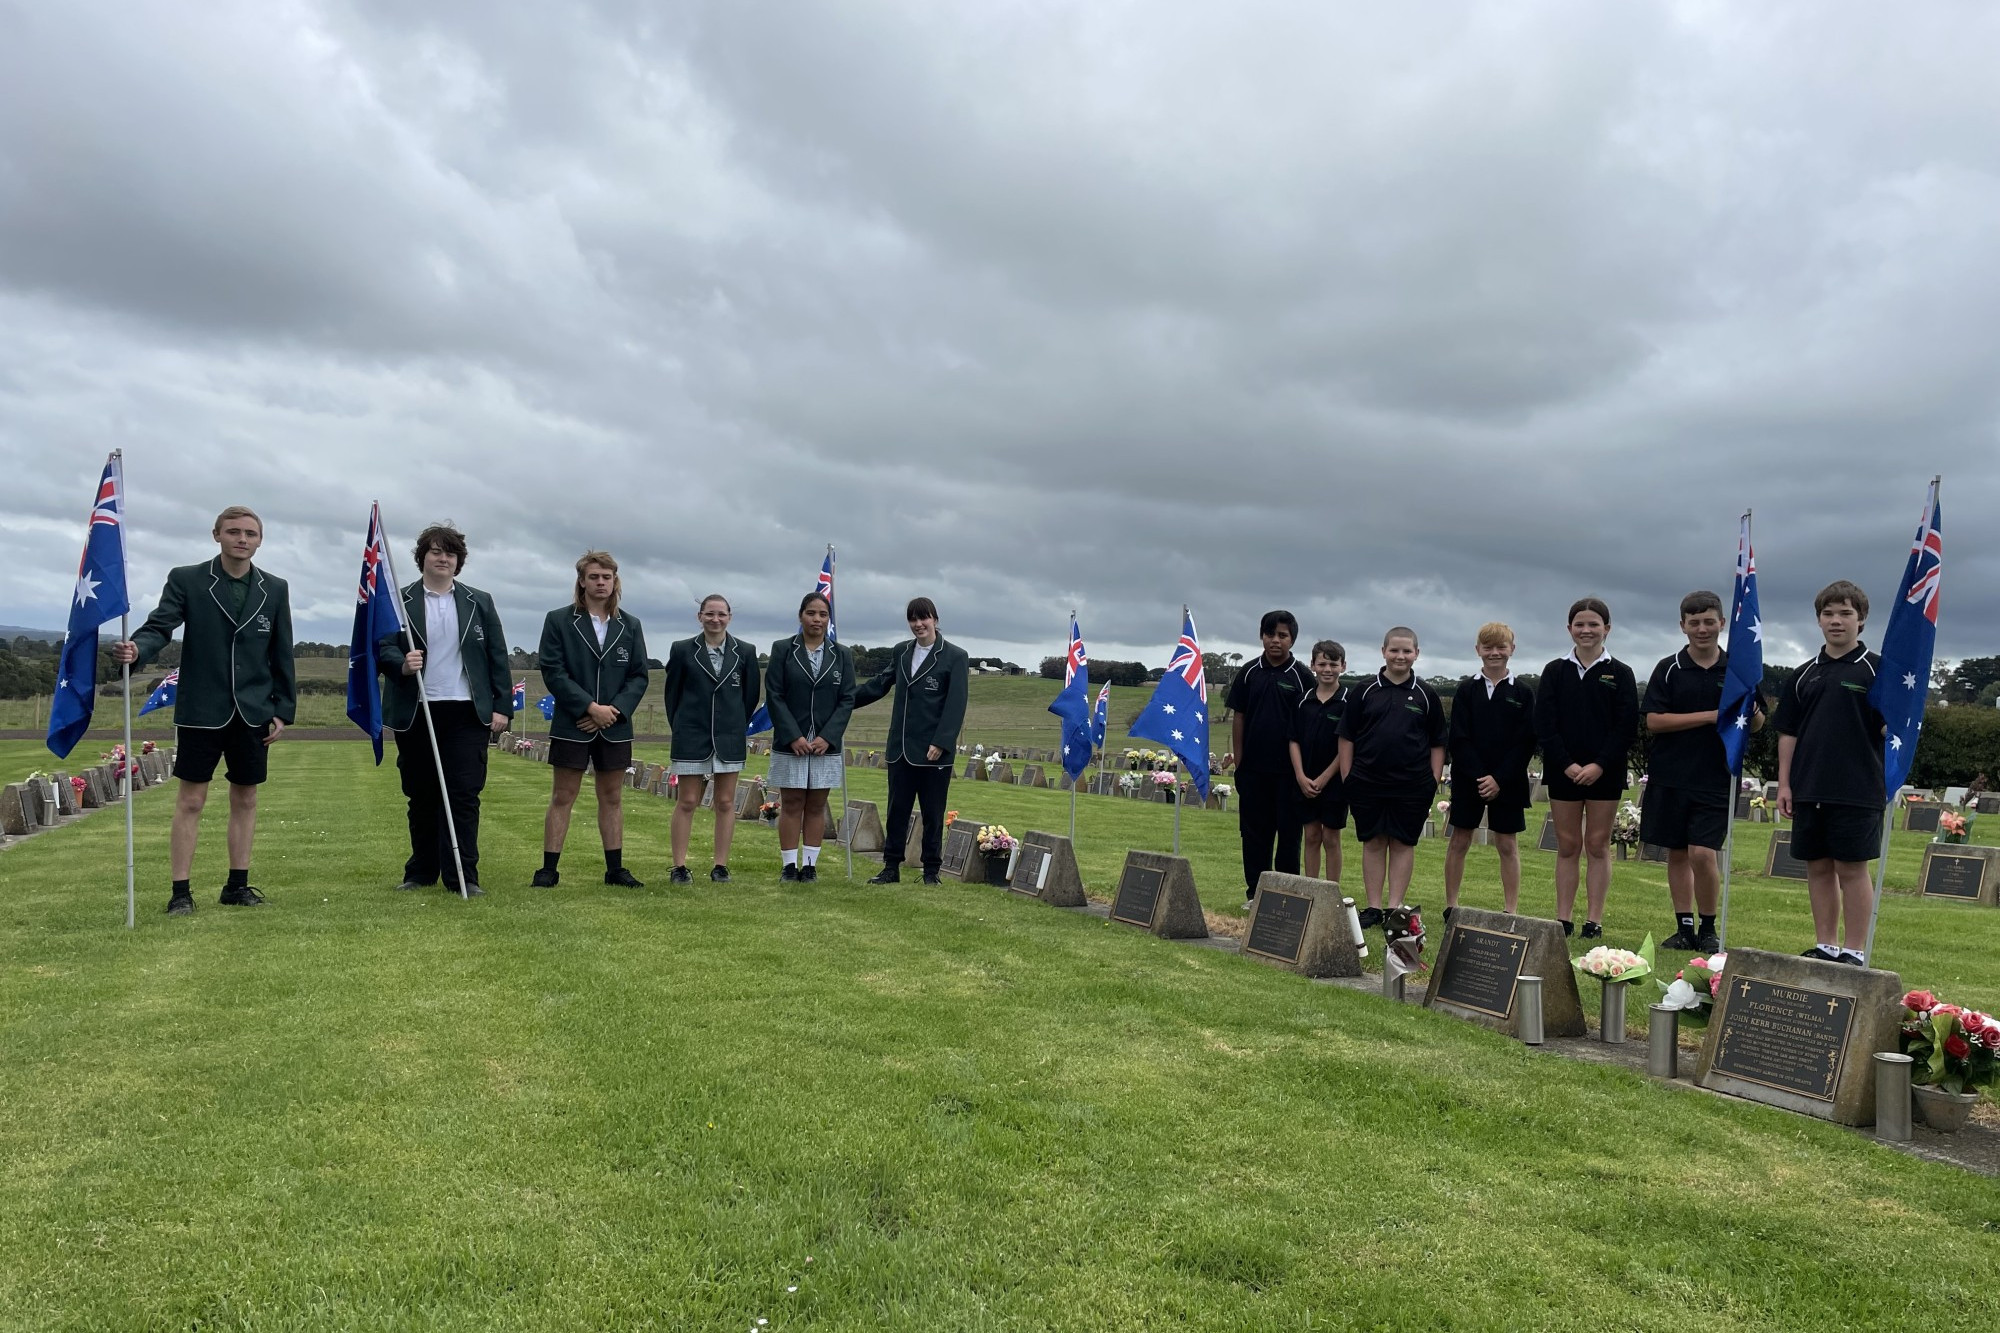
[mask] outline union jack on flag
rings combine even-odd
[[[1932,672],[1941,588],[1942,548],[1938,480],[1930,484],[1923,513],[1880,647],[1880,663],[1868,699],[1882,715],[1886,731],[1884,750],[1885,804],[1894,799],[1908,776],[1915,755]]]
[[[1204,703],[1208,699],[1203,658],[1190,612],[1185,618],[1183,631],[1167,670],[1181,677]]]
[[[835,556],[833,549],[830,545],[823,564],[817,576],[815,590],[827,598],[829,618],[827,636],[828,642],[837,642],[837,634],[835,629],[833,611]]]
[[[1199,795],[1205,800],[1209,785],[1207,693],[1202,655],[1192,615],[1184,607],[1184,625],[1167,668],[1150,699],[1128,729],[1130,735],[1163,743],[1181,758]]]
[[[377,505],[371,509],[357,591],[357,606],[350,644],[350,661],[347,688],[347,715],[372,739],[377,765],[382,759],[382,706],[377,684],[379,641],[397,634],[401,628],[401,602],[389,578],[383,530]]]
[[[69,596],[68,626],[58,665],[55,696],[50,708],[47,745],[57,757],[66,757],[90,726],[96,691],[96,664],[100,625],[129,613],[122,525],[122,456],[114,452],[108,459],[95,492],[77,577]]]
[[[164,675],[138,712],[142,715],[163,707],[173,707],[177,698],[178,670],[177,668]]]
[[[1065,665],[1064,686],[1049,706],[1049,711],[1062,719],[1062,755],[1065,770],[1074,781],[1087,765],[1094,747],[1088,691],[1088,659],[1078,623],[1073,614]]]

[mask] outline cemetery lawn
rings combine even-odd
[[[559,890],[529,891],[549,770],[496,755],[486,799],[484,900],[393,892],[405,846],[396,777],[359,743],[290,743],[274,751],[254,877],[273,901],[256,911],[219,908],[221,802],[211,803],[191,921],[163,917],[168,787],[139,796],[140,929],[123,930],[121,817],[110,811],[0,853],[0,1329],[740,1329],[1461,1328],[1940,1329],[1988,1327],[2000,1233],[2000,1184],[1893,1152],[1824,1123],[1536,1053],[1470,1025],[976,886],[870,888],[844,880],[836,848],[817,886],[780,886],[772,834],[739,829],[733,885],[666,886],[665,802],[627,792],[628,857],[646,890],[604,888],[588,796],[580,804]],[[1883,963],[1969,1003],[1992,1007],[2000,913],[1891,895],[1883,916]],[[1086,879],[1102,893],[1125,845],[1167,846],[1168,809],[1086,797],[1078,837]],[[1804,890],[1746,876],[1737,882],[1738,942],[1796,948]],[[1182,832],[1210,908],[1239,905],[1233,817],[1190,810]],[[1015,828],[1067,829],[1066,795],[954,782],[952,806]],[[1662,868],[1620,863],[1613,892],[1613,940],[1661,930]],[[1498,902],[1490,850],[1475,848],[1466,901]],[[1417,900],[1435,904],[1441,843],[1420,848]],[[1546,903],[1549,858],[1526,851],[1528,905]],[[880,798],[881,773],[855,771],[852,796]],[[707,864],[706,815],[690,863]]]

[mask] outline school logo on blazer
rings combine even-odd
[[[271,628],[271,620],[269,616],[260,614],[256,619],[258,629],[262,632],[268,632]]]
[[[1614,688],[1618,685],[1617,679],[1609,675],[1601,675],[1596,678],[1601,685]]]
[[[477,640],[483,642],[484,638],[483,625],[476,623],[472,626],[473,637]]]
[[[839,684],[841,680],[841,675],[837,668],[829,673],[830,681],[835,684]]]
[[[741,682],[740,675],[740,671],[733,671],[726,682],[729,686],[736,687],[740,687]]]
[[[629,650],[623,646],[616,649],[616,661],[623,663],[629,661]]]
[[[940,687],[938,681],[934,676],[923,681],[925,690],[932,692],[938,691]]]

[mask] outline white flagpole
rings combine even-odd
[[[124,687],[124,760],[120,779],[125,782],[125,824],[127,899],[127,929],[135,928],[136,920],[135,858],[134,851],[134,812],[129,772],[133,759],[132,714],[130,694],[131,663],[121,663],[121,675]],[[121,617],[120,642],[129,637],[129,611]],[[121,469],[120,521],[123,522],[122,469]]]
[[[1728,910],[1733,858],[1733,840],[1736,803],[1740,789],[1741,757],[1730,775],[1730,790],[1726,796],[1727,827],[1721,872],[1721,889],[1717,935],[1723,949],[1727,949]],[[1741,544],[1743,548],[1738,559],[1743,560],[1751,549],[1750,532],[1753,511],[1747,509],[1742,518]],[[1750,716],[1755,716],[1754,704]],[[1745,748],[1749,739],[1745,736]]]
[[[418,689],[440,789],[440,795],[455,867],[459,878],[461,899],[470,899],[469,887],[464,872],[434,721],[422,670],[412,673]],[[416,651],[414,638],[401,601],[400,582],[396,574],[391,546],[379,517],[379,502],[375,506],[375,525],[382,533],[384,559],[389,568],[391,588],[389,592],[405,642],[406,652]]]
[[[830,566],[829,611],[829,631],[837,636],[837,625],[833,615],[833,605],[836,588],[832,585],[837,575],[837,558],[834,545],[829,543],[827,547],[827,558]],[[846,757],[843,752],[842,759],[840,797],[840,817],[835,827],[838,833],[844,825],[848,799],[847,792]],[[853,881],[853,855],[850,837],[842,837],[847,880]]]

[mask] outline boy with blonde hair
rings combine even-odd
[[[1339,765],[1357,838],[1363,845],[1363,878],[1368,907],[1359,915],[1364,928],[1381,923],[1385,886],[1390,908],[1402,907],[1412,873],[1415,845],[1422,833],[1442,770],[1447,727],[1442,702],[1435,690],[1413,673],[1420,650],[1414,629],[1398,625],[1387,632],[1382,647],[1384,665],[1375,678],[1354,691],[1340,721]]]
[[[1517,912],[1520,880],[1517,834],[1524,830],[1530,797],[1527,768],[1536,748],[1533,693],[1508,668],[1516,644],[1511,629],[1501,622],[1482,624],[1475,638],[1482,671],[1461,681],[1452,704],[1449,733],[1452,768],[1448,822],[1452,830],[1445,858],[1446,919],[1457,906],[1465,860],[1474,832],[1484,818],[1499,857],[1506,912]]]

